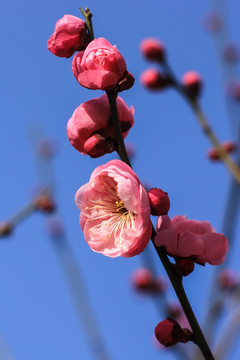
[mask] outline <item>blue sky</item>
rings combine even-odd
[[[230,177],[222,164],[210,164],[205,155],[210,145],[201,132],[190,107],[172,90],[154,94],[146,91],[139,83],[139,77],[142,71],[153,65],[143,59],[139,51],[139,45],[142,39],[150,36],[157,37],[165,43],[169,60],[179,79],[186,70],[196,70],[202,74],[204,85],[201,104],[219,138],[225,140],[233,137],[225,106],[218,55],[215,51],[211,37],[202,27],[202,19],[211,7],[208,1],[194,2],[190,0],[160,2],[156,0],[145,2],[124,0],[116,2],[106,0],[83,3],[74,0],[33,2],[28,0],[23,3],[13,1],[2,4],[2,17],[0,28],[2,36],[0,68],[1,88],[0,158],[2,167],[0,192],[1,200],[0,219],[6,219],[30,199],[32,189],[38,184],[35,160],[29,140],[28,131],[36,122],[46,135],[57,142],[59,150],[52,162],[56,181],[56,202],[64,222],[66,233],[84,278],[94,310],[112,359],[175,359],[170,355],[156,350],[152,345],[153,329],[162,318],[155,309],[151,299],[138,297],[132,290],[130,284],[131,272],[141,265],[141,258],[122,259],[110,259],[92,252],[85,243],[78,221],[79,214],[74,202],[75,191],[87,181],[95,167],[113,158],[113,154],[97,159],[91,159],[78,153],[69,143],[66,134],[66,124],[76,107],[85,101],[101,95],[101,91],[92,91],[80,87],[71,71],[71,59],[56,58],[46,48],[47,40],[52,33],[57,20],[65,14],[81,15],[78,8],[88,6],[94,14],[93,20],[95,37],[104,37],[118,48],[126,60],[128,68],[136,78],[135,86],[121,95],[127,103],[135,107],[135,124],[127,139],[136,145],[134,168],[141,180],[168,192],[171,200],[170,216],[184,214],[193,219],[209,220],[219,233]],[[51,242],[46,232],[46,217],[40,214],[34,214],[23,222],[6,241],[1,241],[0,280],[1,291],[0,304],[0,330],[10,347],[16,360],[63,360],[92,359],[81,327],[77,321],[71,299]],[[207,288],[211,267],[199,268],[185,280],[189,297],[198,316],[203,314],[204,292]],[[239,34],[237,15],[240,9],[240,4],[232,0],[228,15],[232,39],[237,42]],[[164,272],[156,257],[154,257],[160,275]],[[170,290],[168,299],[174,299],[174,295]]]

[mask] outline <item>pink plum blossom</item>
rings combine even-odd
[[[118,257],[116,256],[130,257],[138,254],[144,250],[150,238],[152,229],[150,218],[150,207],[147,193],[141,184],[137,176],[130,167],[120,160],[113,160],[96,168],[91,175],[89,183],[82,186],[76,193],[75,200],[77,206],[81,212],[80,217],[80,224],[84,232],[85,239],[94,252],[98,252],[110,257]]]
[[[83,154],[87,154],[93,157],[101,156],[114,150],[114,138],[115,140],[114,130],[111,118],[111,114],[108,99],[106,93],[100,97],[93,99],[82,104],[75,110],[67,125],[67,133],[70,143],[79,151]],[[133,107],[129,108],[121,97],[117,97],[117,105],[121,127],[122,129],[123,137],[126,137],[134,122],[134,118],[133,117],[134,111]]]
[[[85,50],[80,52],[73,57],[72,70],[74,75],[78,82],[84,87],[91,89],[98,89],[105,90],[113,88],[126,73],[126,65],[125,61],[123,57],[117,49],[116,46],[112,46],[105,38],[99,38],[94,40],[89,44]]]
[[[201,264],[208,263],[212,265],[217,265],[222,263],[225,259],[225,255],[228,249],[228,240],[221,234],[217,233],[208,221],[202,221],[190,220],[183,216],[175,216],[172,220],[166,215],[158,217],[157,226],[157,234],[155,238],[155,244],[160,247],[161,246],[165,247],[167,253],[173,257],[190,258],[196,262]]]
[[[57,56],[61,57],[65,57],[67,58],[73,55],[75,51],[83,50],[87,45],[88,41],[88,37],[87,32],[85,21],[77,17],[70,15],[65,15],[56,22],[54,33],[50,37],[48,41],[48,50]]]

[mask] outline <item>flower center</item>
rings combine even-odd
[[[108,238],[114,237],[114,244],[117,246],[123,247],[123,237],[122,237],[124,229],[134,229],[134,223],[136,215],[125,207],[124,201],[120,199],[117,190],[117,185],[115,181],[108,176],[104,175],[100,175],[99,180],[105,184],[104,188],[100,194],[99,198],[89,200],[85,209],[86,211],[90,212],[91,216],[87,221],[94,221],[94,225],[88,229],[90,232],[97,231],[108,232]],[[106,237],[102,240],[106,241]],[[87,214],[84,215],[88,217]]]

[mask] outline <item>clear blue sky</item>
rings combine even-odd
[[[128,68],[136,78],[135,87],[121,95],[127,103],[135,107],[135,124],[127,139],[135,144],[137,152],[134,167],[141,180],[168,192],[171,200],[170,216],[184,214],[193,219],[209,220],[220,233],[224,206],[229,182],[229,176],[223,165],[213,165],[208,162],[206,155],[209,145],[201,132],[194,116],[184,101],[172,89],[163,93],[151,94],[140,86],[139,77],[142,71],[150,66],[139,54],[139,43],[143,38],[151,36],[160,38],[166,45],[169,60],[179,78],[186,70],[197,70],[203,76],[204,88],[201,103],[220,139],[225,140],[233,136],[227,119],[217,54],[214,49],[211,36],[202,29],[202,18],[209,10],[209,1],[196,2],[192,0],[159,2],[92,0],[82,4],[74,0],[62,1],[33,1],[27,0],[23,3],[14,0],[2,3],[0,28],[1,34],[1,57],[0,76],[1,80],[0,135],[1,182],[0,191],[1,202],[0,219],[7,218],[29,200],[32,189],[38,182],[34,159],[27,135],[31,122],[37,122],[48,136],[55,139],[59,146],[59,151],[54,160],[54,169],[57,185],[56,201],[63,217],[67,235],[85,279],[96,315],[113,360],[134,359],[169,360],[174,358],[167,354],[158,351],[151,345],[154,328],[161,319],[150,299],[140,298],[132,290],[129,281],[132,271],[141,265],[141,258],[119,259],[110,259],[92,252],[85,243],[78,221],[79,212],[74,203],[74,196],[77,189],[86,182],[95,167],[112,159],[115,155],[110,155],[94,160],[80,154],[69,144],[66,134],[66,125],[75,108],[85,101],[98,96],[102,93],[80,88],[71,72],[71,59],[57,58],[46,49],[47,40],[52,33],[57,20],[65,14],[81,15],[78,8],[88,6],[94,14],[93,21],[96,37],[104,37],[117,46],[126,59]],[[20,225],[8,240],[0,243],[0,330],[11,348],[16,360],[90,360],[91,356],[87,346],[82,329],[77,321],[67,287],[46,231],[46,218],[39,214],[34,214]],[[197,316],[201,317],[204,303],[204,291],[207,287],[211,266],[198,269],[184,281]],[[229,17],[233,39],[238,41],[240,4],[236,0],[231,2]],[[155,258],[160,274],[165,273]],[[174,299],[174,295],[170,290],[168,299]]]

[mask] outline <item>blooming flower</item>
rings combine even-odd
[[[100,97],[93,99],[82,104],[75,110],[67,125],[67,133],[69,140],[74,147],[83,154],[88,154],[92,157],[96,157],[101,156],[114,150],[114,141],[115,137],[114,132],[109,104],[106,94],[105,94]],[[134,111],[133,107],[129,108],[121,97],[117,97],[117,105],[121,127],[122,129],[123,137],[126,137],[134,122],[134,118],[133,117]]]
[[[228,249],[228,240],[221,234],[217,233],[208,221],[202,221],[190,220],[183,216],[175,216],[172,220],[166,215],[158,217],[157,226],[157,234],[155,238],[155,244],[158,246],[164,246],[168,254],[174,257],[190,258],[199,264],[209,263],[213,265],[221,264],[225,259],[225,255]]]
[[[85,50],[80,52],[73,57],[72,70],[74,75],[78,82],[84,87],[92,89],[97,89],[106,90],[114,87],[125,74],[126,70],[126,64],[124,58],[116,48],[116,46],[112,46],[105,38],[99,38],[94,40],[89,44]]]
[[[150,210],[148,196],[144,188],[141,184],[137,176],[130,167],[120,160],[112,160],[106,164],[96,168],[92,174],[89,182],[81,187],[77,192],[75,198],[76,204],[81,212],[80,217],[80,224],[84,232],[85,239],[90,247],[95,251],[110,257],[118,257],[116,256],[130,257],[138,254],[144,250],[151,236],[152,226],[150,220]]]
[[[70,15],[65,15],[56,22],[54,33],[50,37],[48,41],[48,48],[51,52],[57,56],[69,58],[68,57],[72,56],[75,51],[83,50],[87,46],[88,38],[85,21],[77,17]]]

